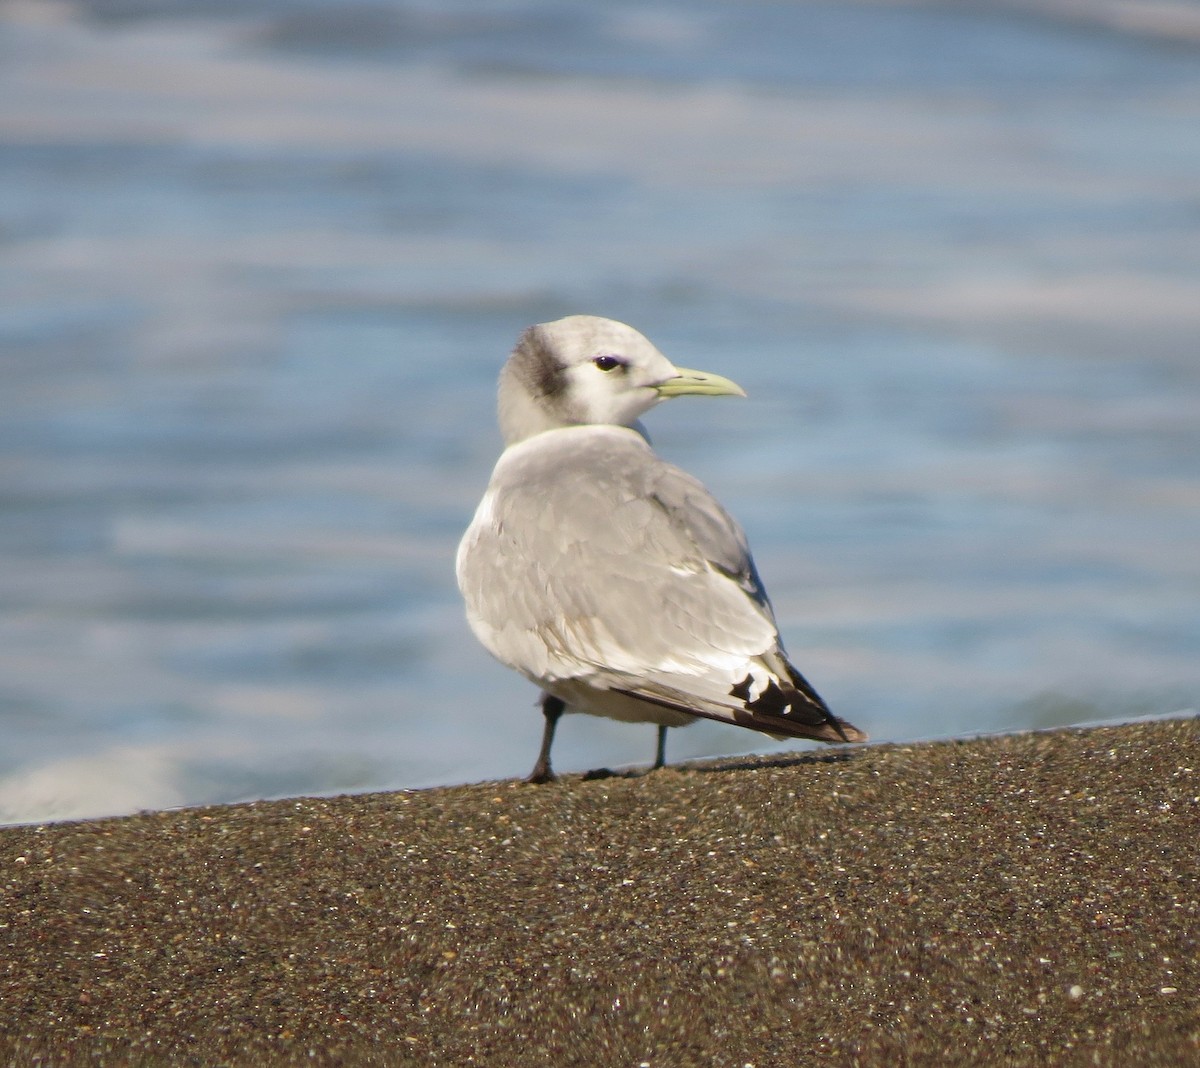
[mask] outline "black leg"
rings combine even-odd
[[[540,752],[535,766],[526,781],[530,783],[539,784],[555,781],[556,777],[551,769],[550,752],[557,723],[565,709],[564,701],[546,692],[541,701],[545,722]]]
[[[662,768],[666,765],[665,754],[667,732],[668,728],[660,724],[658,731],[656,757],[652,770],[656,770]]]

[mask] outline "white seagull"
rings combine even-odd
[[[801,737],[832,743],[865,741],[866,734],[836,717],[786,657],[771,606],[740,526],[698,480],[654,454],[638,418],[662,400],[679,395],[746,395],[728,378],[673,366],[639,331],[611,319],[578,315],[530,327],[521,337],[499,376],[498,415],[506,446],[457,554],[456,571],[472,631],[493,656],[540,687],[545,724],[540,752],[529,782],[553,781],[550,752],[557,722],[565,710],[659,725],[655,769],[664,766],[666,728],[686,725],[701,717],[735,724],[779,737]]]

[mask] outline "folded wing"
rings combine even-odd
[[[658,458],[639,435],[622,427],[592,426],[547,431],[507,450],[459,550],[458,572],[473,629],[494,656],[548,689],[565,682],[578,695],[585,685],[658,708],[731,722],[773,734],[811,737],[829,741],[862,740],[862,733],[831,716],[823,701],[785,658],[770,605],[739,525],[697,479]]]

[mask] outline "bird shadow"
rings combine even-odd
[[[813,753],[775,758],[767,757],[756,757],[694,763],[682,763],[670,765],[662,769],[644,768],[611,769],[606,767],[587,771],[579,777],[585,782],[612,779],[634,780],[649,777],[659,770],[669,770],[684,774],[709,774],[768,769],[779,769],[826,764],[838,764],[854,759],[855,753],[847,751],[830,753]]]
[[[654,769],[637,768],[616,770],[608,768],[600,768],[585,772],[579,777],[585,782],[613,779],[636,779],[648,776]]]
[[[680,764],[675,769],[682,772],[694,774],[707,774],[769,769],[779,769],[804,766],[837,764],[853,760],[856,755],[852,752],[836,752],[832,753],[815,753],[775,758],[768,757],[746,758],[696,764]]]

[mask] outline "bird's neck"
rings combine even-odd
[[[570,425],[531,397],[526,386],[506,368],[500,379],[498,394],[498,421],[506,445],[510,446],[544,431]]]

